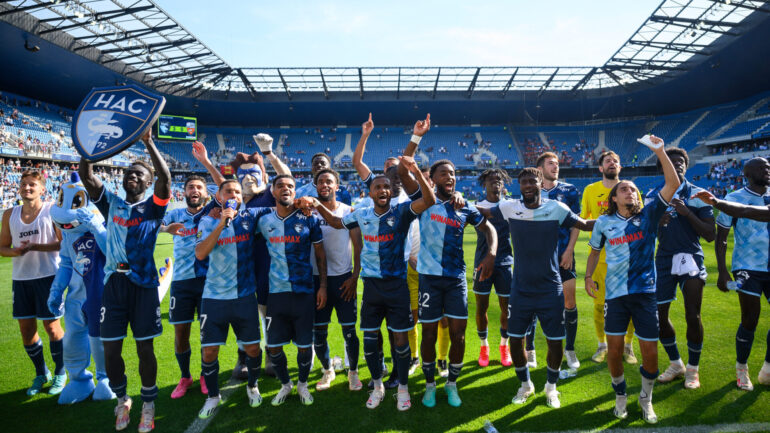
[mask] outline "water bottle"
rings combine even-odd
[[[728,290],[731,291],[736,291],[741,288],[743,284],[743,280],[738,280],[736,281],[728,281],[726,285]]]
[[[483,428],[484,432],[489,433],[499,433],[499,432],[489,420],[486,420],[483,426]]]

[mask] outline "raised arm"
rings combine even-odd
[[[225,206],[220,213],[220,220],[219,222],[209,235],[198,243],[195,248],[195,255],[198,260],[205,260],[209,255],[216,245],[221,233],[225,227],[227,218],[233,219],[236,214],[236,210]]]
[[[206,148],[204,144],[197,141],[192,144],[192,153],[194,158],[205,168],[212,178],[217,187],[224,181],[224,177],[213,165],[208,157]]]
[[[718,199],[708,191],[702,190],[695,194],[692,198],[697,198],[722,212],[735,218],[745,218],[763,222],[770,222],[770,207],[747,205]]]
[[[275,154],[272,150],[273,138],[269,135],[261,132],[253,137],[257,144],[259,149],[268,160],[278,175],[291,175],[291,171]],[[261,166],[264,175],[266,172],[263,162]]]
[[[416,200],[411,203],[411,208],[414,213],[419,214],[435,204],[436,200],[435,192],[433,190],[428,184],[422,173],[413,158],[409,156],[402,156],[400,158],[399,171],[403,166],[411,172],[418,181],[419,187],[422,191],[422,197]]]
[[[643,138],[641,142],[650,148],[656,155],[661,164],[664,176],[665,183],[660,192],[661,197],[667,202],[670,202],[681,183],[674,167],[665,151],[665,145],[662,139],[651,134],[649,137],[650,146]]]
[[[154,143],[151,136],[151,128],[149,128],[142,137],[142,140],[149,154],[155,172],[157,177],[154,188],[154,195],[160,199],[165,200],[171,197],[171,186],[170,182],[171,178],[170,172],[166,163]]]
[[[103,189],[103,185],[101,181],[93,172],[92,164],[81,157],[78,169],[79,176],[85,188],[92,200],[96,198],[101,197]]]
[[[369,113],[369,119],[362,124],[362,134],[354,151],[352,159],[353,165],[361,179],[366,180],[371,174],[370,168],[364,163],[362,159],[365,152],[367,140],[372,131],[374,126],[371,113]]]
[[[416,122],[413,129],[413,134],[404,152],[404,156],[411,158],[415,155],[418,144],[424,134],[430,130],[430,114],[428,114],[425,120],[421,120]],[[419,189],[419,185],[417,181],[409,175],[409,169],[399,164],[398,173],[404,189],[409,196]]]

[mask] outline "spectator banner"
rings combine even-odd
[[[145,131],[152,126],[159,116],[165,104],[165,98],[133,85],[119,87],[93,88],[81,104],[74,116],[72,132],[73,143],[76,149],[84,159],[94,162],[109,158],[121,152],[137,141]]]

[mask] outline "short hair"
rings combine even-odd
[[[390,179],[386,176],[383,174],[379,174],[373,177],[371,182],[370,185],[373,185],[375,181],[379,180],[380,179],[384,179],[388,180],[389,183],[390,181]]]
[[[493,169],[488,169],[483,172],[478,178],[479,185],[483,187],[487,179],[491,176],[496,174],[501,178],[504,184],[508,184],[512,180],[506,171],[502,169],[498,168],[491,168]]]
[[[322,157],[326,159],[329,163],[331,166],[331,161],[332,163],[330,156],[322,152],[320,152],[315,154],[314,154],[311,159],[311,164],[313,160],[314,160],[318,157]]]
[[[193,175],[190,175],[186,178],[184,183],[183,188],[186,188],[189,182],[195,181],[199,181],[206,185],[206,179],[203,177],[199,175],[191,174]]]
[[[138,165],[142,166],[145,170],[147,170],[153,180],[155,176],[155,173],[153,167],[145,161],[137,159],[133,162],[132,162],[131,166]]]
[[[620,159],[618,155],[613,151],[605,151],[600,154],[598,161],[598,165],[602,165],[604,158],[608,156],[611,156],[620,161]]]
[[[558,162],[558,157],[555,153],[551,152],[544,152],[537,158],[536,163],[536,167],[541,167],[544,163],[545,159],[552,158],[556,159]]]
[[[21,175],[21,180],[22,180],[27,177],[31,177],[33,178],[39,183],[44,186],[45,182],[41,174],[38,170],[25,170]]]
[[[454,171],[455,167],[455,166],[450,160],[446,159],[442,159],[433,163],[430,167],[429,171],[429,175],[432,179],[432,177],[439,166],[444,165],[450,165]]]
[[[315,175],[313,181],[317,184],[319,177],[323,174],[331,174],[335,179],[338,185],[340,184],[340,177],[338,172],[332,169],[322,169]]]
[[[272,186],[274,186],[276,185],[278,180],[282,179],[287,178],[291,179],[294,183],[296,186],[296,181],[291,174],[279,174],[273,178]]]
[[[542,173],[538,168],[532,167],[525,167],[519,173],[516,180],[520,180],[523,176],[527,175],[532,176],[536,178],[541,182],[543,181],[543,177]]]
[[[224,188],[226,184],[233,183],[238,184],[240,187],[240,181],[239,183],[236,179],[228,178],[229,179],[225,179],[219,186],[219,191],[220,191]]]
[[[689,158],[686,150],[679,148],[669,148],[664,150],[669,158],[674,155],[679,155],[684,159],[685,163],[685,168],[689,168]],[[659,159],[656,162],[656,166],[658,170],[662,170],[662,165]]]

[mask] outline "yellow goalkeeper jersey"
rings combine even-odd
[[[611,189],[604,186],[602,180],[585,186],[582,196],[581,209],[581,218],[588,220],[597,218],[605,213],[608,207],[608,200]],[[605,250],[601,249],[599,263],[606,264],[606,257]],[[640,193],[638,191],[640,203],[643,205],[643,201]]]

